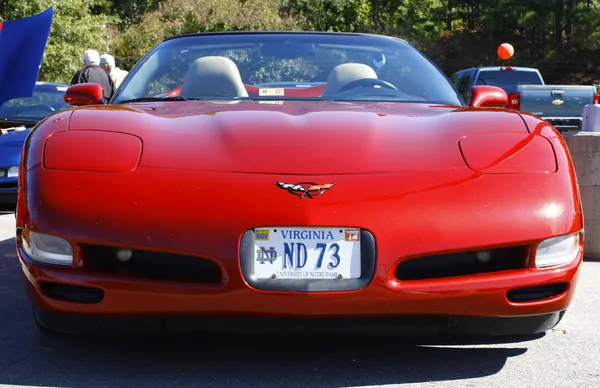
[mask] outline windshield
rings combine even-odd
[[[530,71],[506,70],[482,70],[479,74],[477,83],[481,85],[503,86],[518,85],[544,85],[540,77],[536,72]]]
[[[416,49],[401,40],[379,36],[338,34],[242,33],[185,36],[166,41],[154,48],[131,72],[112,102],[119,103],[140,99],[145,100],[170,98],[187,99],[249,99],[272,100],[303,99],[322,100],[418,102],[461,105],[459,98],[446,77]]]
[[[23,119],[39,121],[57,111],[71,107],[63,101],[63,97],[68,87],[67,85],[47,84],[36,84],[32,97],[17,98],[7,101],[0,106],[0,117],[11,119]]]

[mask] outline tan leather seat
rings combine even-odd
[[[330,97],[336,94],[343,87],[349,83],[358,80],[367,78],[374,79],[378,79],[376,72],[368,65],[357,63],[347,63],[336,66],[329,75],[323,92],[321,97]]]
[[[248,97],[248,94],[243,84],[239,70],[233,61],[225,57],[217,56],[207,56],[196,59],[190,66],[181,90],[180,95],[189,98],[207,98],[216,97],[225,98]]]

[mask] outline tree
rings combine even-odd
[[[110,50],[111,41],[109,32],[110,24],[116,21],[113,17],[103,14],[97,15],[91,14],[91,9],[101,3],[96,0],[19,0],[11,1],[3,17],[7,21],[32,16],[54,6],[55,12],[50,34],[39,76],[40,80],[68,83],[77,69],[82,66],[82,54],[87,49],[95,49],[102,53]]]
[[[297,19],[280,15],[277,0],[164,0],[156,11],[145,13],[141,18],[140,22],[129,26],[122,33],[116,32],[115,54],[125,62],[125,67],[131,67],[149,50],[164,39],[181,34],[203,32],[230,30],[287,30],[298,29]]]
[[[163,0],[110,0],[113,4],[114,11],[119,17],[121,22],[126,25],[139,22],[145,13],[158,10],[160,4]]]

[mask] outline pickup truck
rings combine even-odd
[[[508,95],[508,108],[530,113],[544,119],[562,132],[580,131],[583,118],[583,112],[584,106],[598,103],[598,94],[595,86],[555,85],[546,85],[539,71],[535,68],[499,66],[501,67],[494,67],[470,68],[456,72],[450,79],[456,89],[468,103],[471,89],[474,85],[490,85],[497,86],[505,90]]]

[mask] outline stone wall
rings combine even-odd
[[[600,258],[600,133],[596,132],[581,132],[574,135],[565,136],[573,161],[575,167],[583,205],[585,236],[585,245],[584,250],[586,258]]]

